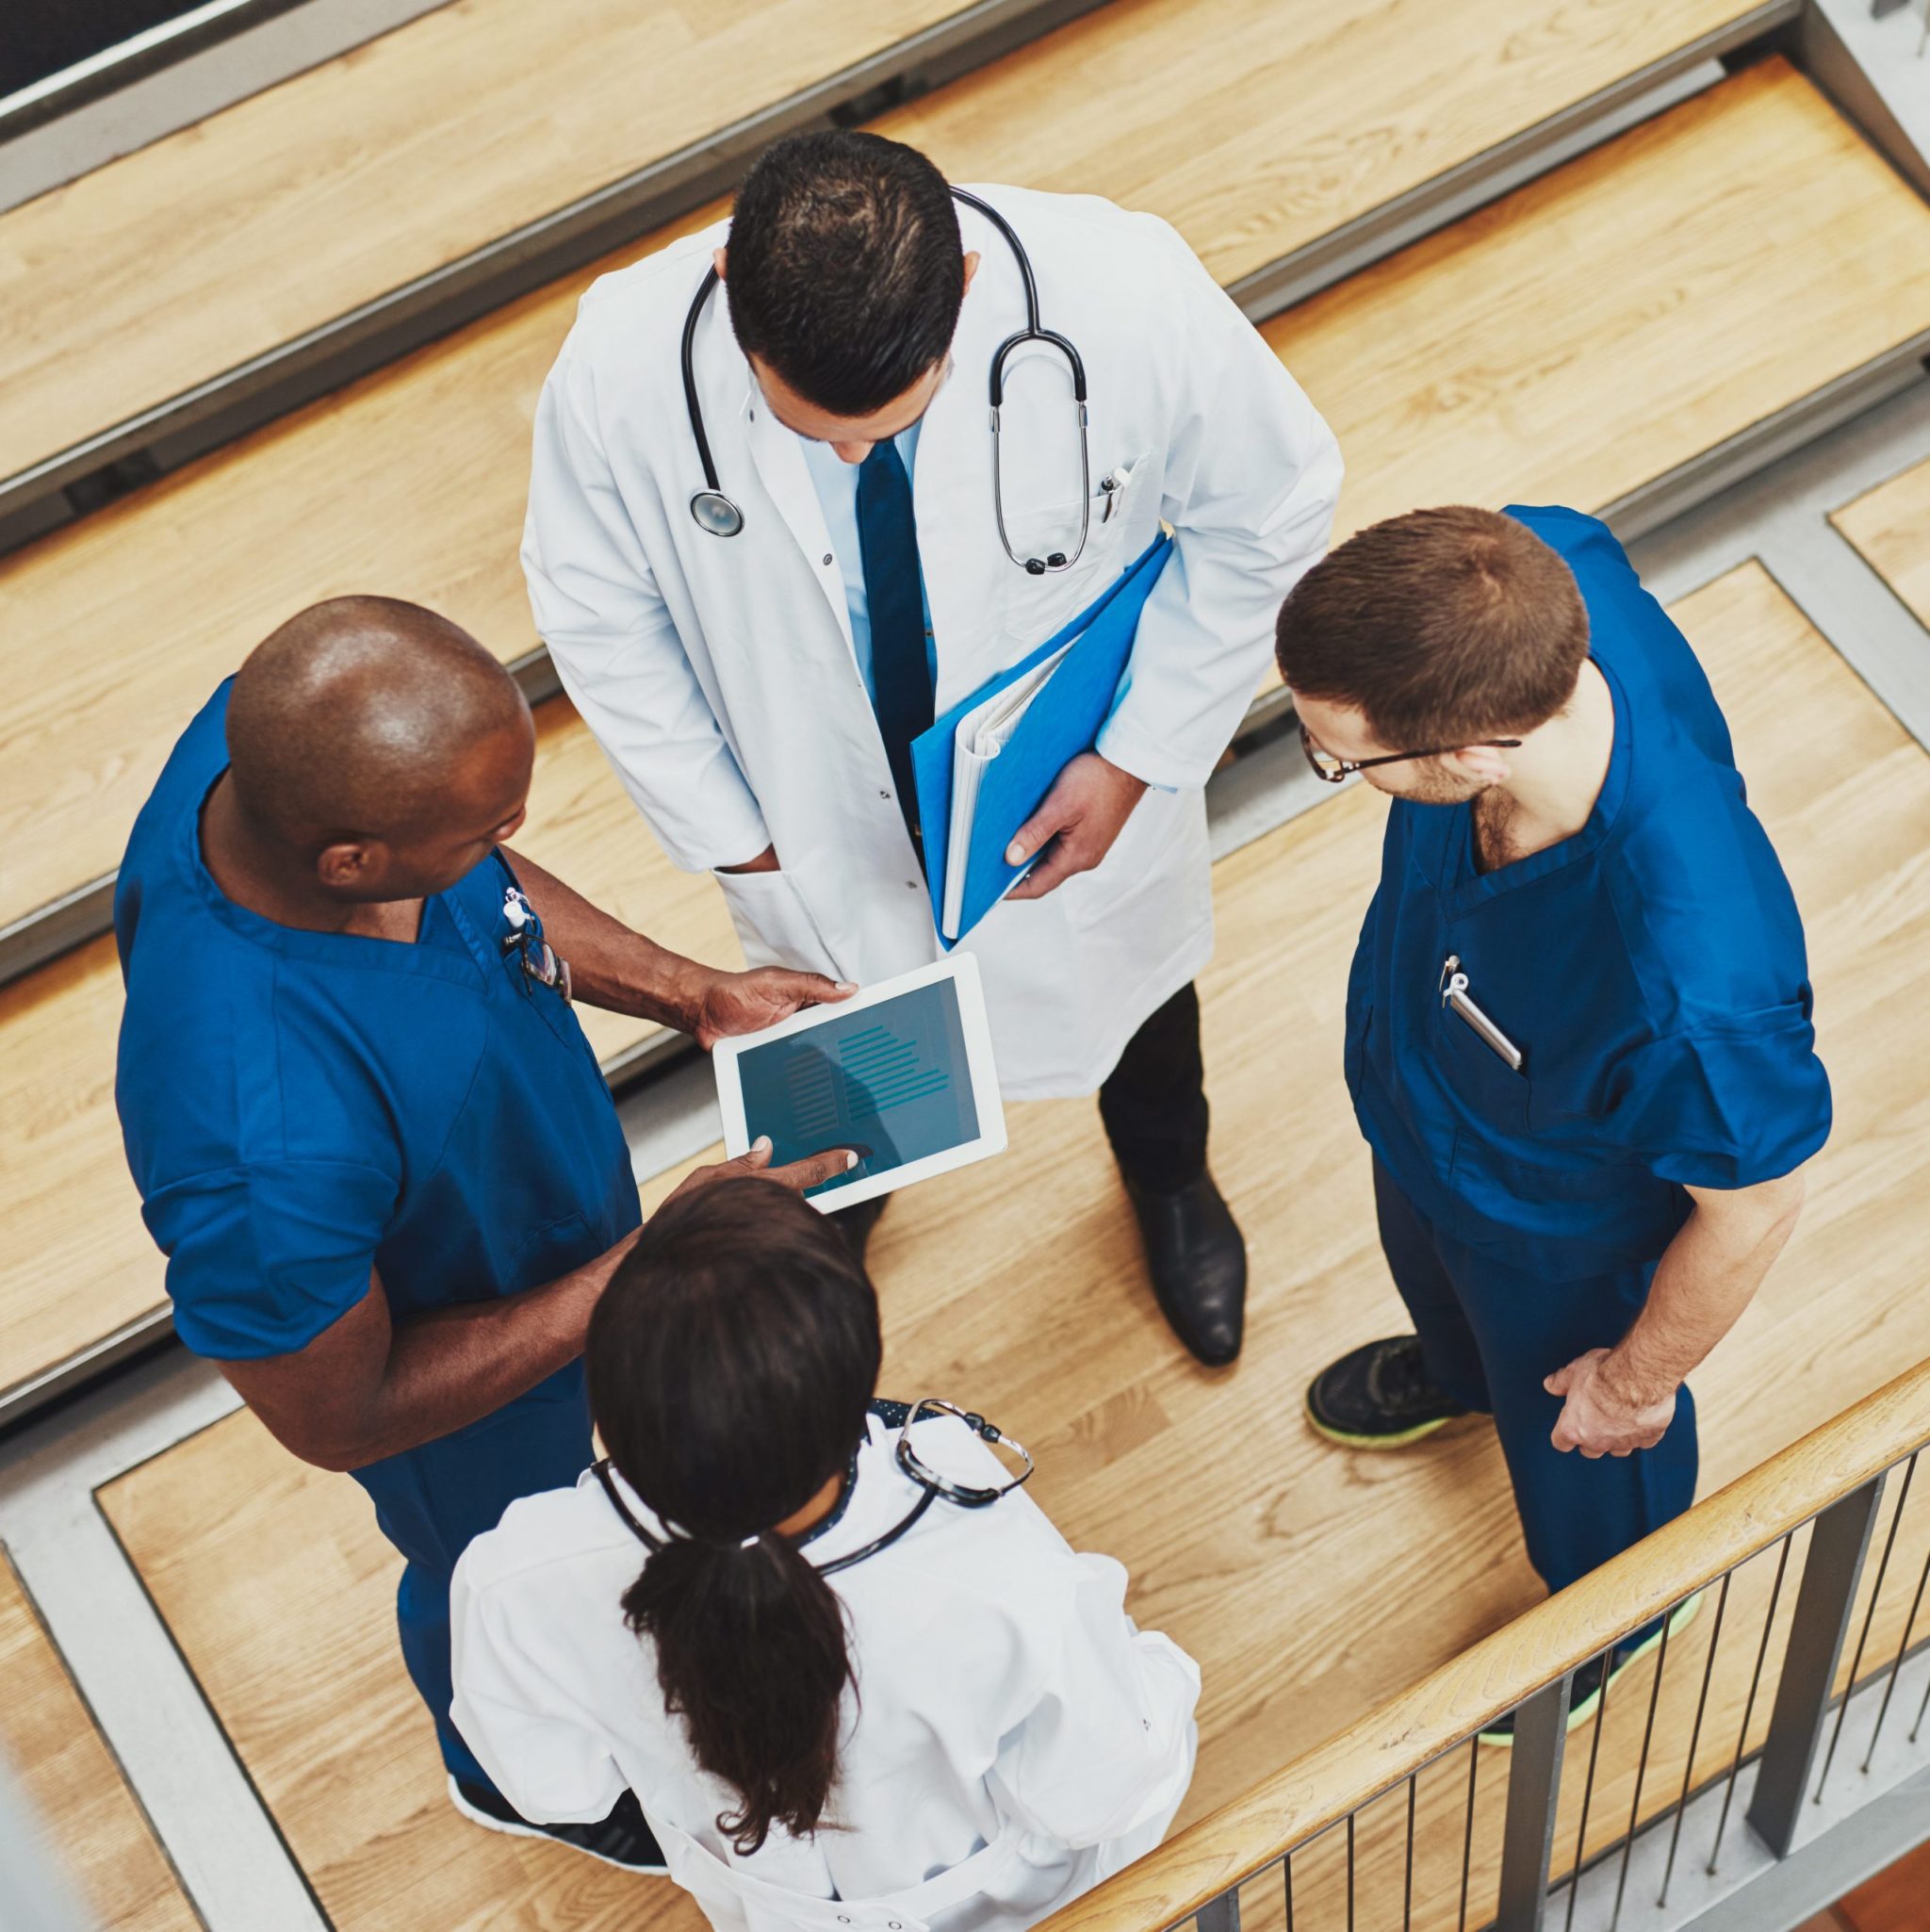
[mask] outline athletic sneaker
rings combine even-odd
[[[569,1823],[539,1826],[524,1818],[495,1790],[450,1776],[450,1801],[462,1815],[484,1828],[516,1836],[549,1839],[616,1867],[644,1875],[668,1875],[668,1866],[632,1793],[625,1790],[606,1818],[596,1824]]]
[[[1431,1384],[1424,1366],[1419,1337],[1411,1334],[1369,1343],[1340,1358],[1316,1378],[1306,1393],[1306,1410],[1312,1428],[1328,1439],[1353,1448],[1379,1449],[1398,1448],[1418,1440],[1468,1411]]]
[[[1569,1713],[1565,1728],[1571,1732],[1599,1711],[1604,1693],[1602,1658],[1598,1657],[1577,1669],[1571,1686]],[[1663,1637],[1660,1620],[1650,1634],[1629,1647],[1614,1649],[1606,1682],[1610,1690],[1635,1664],[1658,1649]],[[1512,1748],[1514,1739],[1515,1713],[1511,1710],[1479,1733],[1481,1744]],[[1667,1621],[1668,1634],[1673,1638],[1693,1621],[1702,1605],[1704,1593],[1698,1592],[1679,1605]]]

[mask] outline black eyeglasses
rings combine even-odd
[[[1516,738],[1503,739],[1384,755],[1359,761],[1342,760],[1317,746],[1302,723],[1298,729],[1305,757],[1317,777],[1328,783],[1340,784],[1349,777],[1370,768],[1428,758],[1446,756],[1455,752],[1477,748],[1518,748],[1523,741]]]

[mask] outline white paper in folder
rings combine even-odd
[[[942,932],[946,939],[957,939],[961,917],[969,852],[979,783],[986,767],[1000,753],[1071,647],[1070,644],[1037,665],[1033,671],[999,692],[961,719],[955,733],[953,787],[948,834]]]

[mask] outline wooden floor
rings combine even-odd
[[[1219,951],[1202,984],[1218,1173],[1251,1237],[1254,1280],[1247,1355],[1230,1374],[1185,1360],[1153,1310],[1092,1106],[1077,1101],[1014,1108],[1007,1160],[910,1190],[891,1206],[873,1247],[888,1322],[887,1390],[966,1396],[1040,1450],[1039,1498],[1073,1539],[1127,1562],[1136,1616],[1184,1643],[1204,1664],[1202,1764],[1185,1817],[1221,1802],[1535,1599],[1491,1430],[1470,1420],[1408,1455],[1373,1458],[1334,1450],[1308,1433],[1299,1413],[1304,1379],[1340,1350],[1403,1324],[1372,1235],[1366,1156],[1348,1122],[1337,1063],[1346,966],[1377,862],[1381,800],[1355,789],[1230,857],[1216,869]],[[1823,1048],[1837,1093],[1838,1131],[1814,1169],[1805,1223],[1758,1302],[1695,1384],[1704,1422],[1704,1491],[1736,1475],[1930,1351],[1920,1260],[1930,1241],[1930,1038],[1918,1022],[1930,941],[1930,761],[1753,564],[1688,599],[1676,613],[1712,672],[1757,804],[1776,840],[1807,919]],[[420,1924],[613,1928],[696,1917],[663,1888],[587,1874],[567,1854],[481,1837],[444,1809],[427,1722],[413,1707],[387,1623],[396,1567],[352,1484],[297,1465],[243,1413],[206,1431],[104,1490],[103,1504],[335,1924],[350,1932]],[[1734,1590],[1695,1772],[1699,1782],[1731,1751],[1770,1579],[1758,1563]],[[1453,1924],[1465,1753],[1422,1779],[1425,1841],[1420,1924]],[[1712,1608],[1673,1651],[1644,1814],[1678,1788]],[[1624,1680],[1605,1727],[1591,1850],[1627,1817],[1650,1665]],[[1507,1773],[1492,1752],[1480,1764],[1480,1842],[1492,1844]],[[1895,1573],[1913,1582],[1930,1521],[1913,1503]],[[1399,1816],[1370,1819],[1363,1849],[1397,1850]],[[1873,1656],[1902,1616],[1894,1583],[1881,1611]],[[1321,1850],[1300,1866],[1310,1897],[1324,1884]],[[1035,1171],[1022,1202],[1008,1193],[1012,1162]],[[1041,1239],[1036,1202],[1054,1201],[1056,1225]]]
[[[1925,1901],[1930,1899],[1930,1844],[1926,1844],[1867,1882],[1840,1902],[1836,1909],[1843,1932],[1922,1932],[1926,1914]]]
[[[1604,150],[1273,324],[1268,333],[1339,432],[1349,463],[1350,523],[1446,495],[1505,500],[1547,488],[1587,506],[1607,502],[1930,324],[1930,213],[1807,85],[1778,64]],[[0,733],[0,925],[108,871],[172,740],[155,722],[185,716],[275,623],[317,598],[372,587],[448,612],[508,659],[534,646],[518,560],[533,404],[585,277],[533,296],[419,355],[0,563],[0,654],[13,696]],[[890,118],[962,177],[1046,178],[1155,206],[1167,183],[1078,143],[1048,169],[1000,168],[1001,156],[1067,120],[1042,111],[1027,68],[1006,64]],[[1183,65],[1190,87],[1186,139],[1213,121],[1206,81]],[[626,260],[721,211],[721,205],[623,253]],[[1479,63],[1460,60],[1440,70],[1475,89]],[[1462,9],[1429,8],[1430,21],[1461,23]],[[1068,33],[1096,32],[1113,8]],[[1347,209],[1316,202],[1322,222]]]
[[[1921,622],[1930,626],[1930,546],[1923,538],[1930,526],[1930,461],[1913,467],[1833,514],[1831,520],[1843,536],[1854,545]]]
[[[1348,427],[1349,480],[1340,526],[1349,530],[1420,503],[1458,500],[1608,504],[1930,325],[1930,237],[1922,205],[1815,89],[1779,59],[1761,64],[1270,322],[1264,332],[1330,418]]]
[[[9,398],[0,439],[0,474],[9,475],[274,348],[864,59],[959,10],[957,0],[466,0],[437,9],[0,217],[0,296],[10,320],[0,352],[0,390]]]
[[[0,1549],[0,1746],[32,1810],[48,1825],[66,1874],[105,1932],[195,1932],[199,1919],[69,1676],[4,1549]]]
[[[1591,507],[1735,432],[1930,321],[1930,216],[1805,82],[1770,62],[1292,314],[1268,331],[1333,421],[1349,463],[1346,525],[1433,499],[1560,500]],[[15,909],[113,860],[175,729],[271,616],[254,559],[279,553],[272,505],[303,491],[319,574],[288,600],[370,584],[449,609],[509,655],[530,641],[515,548],[524,492],[529,410],[563,318],[548,295],[332,404],[0,565],[0,616],[15,638],[83,614],[86,634],[154,648],[57,652],[0,725],[0,845],[14,857],[0,894]],[[46,1230],[47,1244],[0,1254],[0,1389],[54,1365],[159,1303],[160,1269],[131,1207],[111,1106],[111,1020],[119,999],[110,949],[99,945],[0,993],[0,1213]],[[533,855],[669,942],[711,958],[736,958],[715,888],[674,872],[644,832],[582,729],[559,706],[546,710],[545,765],[526,842]],[[390,494],[401,472],[369,453],[420,446],[438,450],[437,490],[414,506]],[[249,610],[248,628],[222,632],[206,619],[205,586],[218,576]],[[488,422],[454,412],[456,391],[472,382],[494,401]],[[605,1055],[638,1037],[634,1023],[601,1020],[593,1035]],[[1726,220],[1780,243],[1735,254]],[[1800,265],[1826,287],[1786,302]],[[1698,263],[1711,251],[1725,279],[1705,283]]]
[[[958,0],[722,0],[712,5],[580,0],[532,9],[515,0],[465,0],[0,217],[0,293],[14,321],[0,348],[0,388],[10,400],[0,439],[0,475],[9,474],[319,325],[953,14]],[[964,177],[1104,191],[1173,219],[1230,279],[1598,91],[1750,8],[1747,0],[1485,0],[1416,9],[1397,0],[1119,0],[911,114]]]

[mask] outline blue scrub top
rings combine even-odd
[[[1554,1279],[1572,1280],[1657,1259],[1690,1212],[1685,1187],[1734,1189],[1787,1173],[1824,1144],[1832,1117],[1827,1078],[1815,1052],[1803,927],[1789,885],[1764,830],[1747,805],[1726,722],[1696,658],[1601,522],[1566,509],[1509,509],[1572,568],[1588,610],[1592,656],[1612,693],[1616,733],[1607,777],[1590,820],[1568,841],[1484,876],[1476,869],[1472,807],[1391,802],[1380,885],[1366,918],[1349,985],[1346,1071],[1363,1135],[1421,1213],[1476,1250]],[[1441,998],[1448,956],[1468,974],[1467,994],[1525,1054],[1515,1072]]]
[[[640,1206],[625,1141],[594,1055],[570,1007],[501,954],[504,892],[515,880],[500,853],[426,903],[416,943],[286,928],[235,904],[221,892],[201,858],[201,806],[227,764],[224,683],[185,732],[136,824],[115,893],[115,924],[127,996],[120,1040],[116,1100],[147,1226],[165,1253],[177,1332],[194,1352],[219,1359],[267,1358],[302,1349],[363,1298],[377,1269],[396,1317],[515,1293],[593,1260],[640,1222]]]

